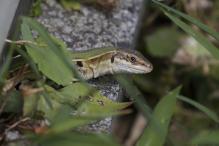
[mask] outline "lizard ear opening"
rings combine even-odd
[[[76,62],[77,66],[82,67],[83,67],[83,65],[82,61],[78,61]]]
[[[111,58],[111,63],[114,63],[114,59],[115,55],[114,54]]]

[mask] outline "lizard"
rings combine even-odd
[[[103,75],[110,74],[127,73],[138,74],[142,74],[151,72],[153,68],[153,66],[143,55],[138,52],[134,50],[128,49],[124,49],[112,47],[107,47],[103,48],[98,48],[86,51],[72,52],[71,55],[72,60],[76,67],[79,74],[83,79],[88,80],[92,78],[96,78]]]

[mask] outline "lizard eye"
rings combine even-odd
[[[130,58],[132,63],[135,63],[136,62],[136,58],[132,56],[131,58]]]

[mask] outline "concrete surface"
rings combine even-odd
[[[0,56],[1,56],[3,49],[4,43],[5,45],[5,40],[7,37],[9,33],[11,26],[12,23],[14,19],[14,17],[16,13],[17,8],[20,1],[21,0],[1,0],[0,3]]]

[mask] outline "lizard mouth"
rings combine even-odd
[[[119,72],[123,73],[138,74],[143,74],[151,72],[153,69],[153,67],[151,66],[138,66],[133,68],[127,67],[123,67],[125,66],[121,67]]]
[[[149,72],[151,72],[153,69],[153,65],[152,64],[149,64],[145,67],[148,69],[145,69]]]
[[[133,68],[133,72],[136,73],[137,73],[141,74],[142,72],[142,74],[151,72],[153,70],[153,66],[150,64],[151,65],[137,67],[135,68]]]
[[[147,68],[143,69],[133,69],[133,72],[136,73],[142,74],[151,72],[152,70],[152,68]]]

